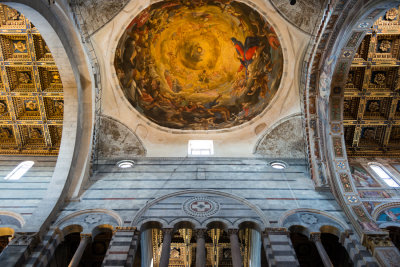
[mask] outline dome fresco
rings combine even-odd
[[[279,87],[283,68],[283,58],[280,43],[274,30],[258,12],[245,4],[233,1],[192,1],[175,0],[155,3],[137,15],[127,27],[118,44],[115,57],[115,68],[123,91],[128,100],[139,112],[158,125],[174,129],[191,130],[217,130],[239,125],[250,120],[259,114],[268,106]]]

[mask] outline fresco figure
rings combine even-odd
[[[209,0],[197,1],[171,0],[152,4],[132,20],[119,42],[115,55],[115,66],[118,79],[126,97],[137,111],[160,126],[185,130],[215,130],[233,127],[249,121],[262,112],[271,102],[279,87],[283,71],[283,56],[280,43],[274,30],[262,16],[244,3],[229,0]]]
[[[241,44],[243,43],[239,41],[236,38],[232,37],[231,39],[235,46],[236,50],[240,57],[238,57],[241,63],[240,67],[238,71],[239,72],[245,68],[246,79],[247,81],[248,71],[248,66],[253,62],[253,58],[255,53],[258,48],[258,43],[259,45],[258,38],[256,37],[247,36],[245,41],[245,45]]]
[[[377,219],[378,223],[391,222],[400,223],[400,207],[395,207],[387,209],[380,213]]]
[[[354,165],[350,165],[350,167],[354,183],[355,183],[356,187],[380,187],[380,185],[376,182],[374,178],[373,178],[360,166]]]

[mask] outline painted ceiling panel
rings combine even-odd
[[[281,81],[283,66],[283,56],[280,43],[274,30],[260,13],[241,2],[208,0],[195,2],[179,0],[172,0],[153,4],[134,18],[121,38],[116,52],[115,65],[120,84],[127,98],[137,111],[160,126],[184,130],[214,130],[228,128],[245,123],[258,115],[268,106],[278,89]]]

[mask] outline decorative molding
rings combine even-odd
[[[191,216],[196,217],[208,217],[213,215],[219,211],[219,205],[216,201],[211,199],[208,197],[195,197],[188,199],[183,203],[182,208],[184,212]]]

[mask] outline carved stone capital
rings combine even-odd
[[[162,231],[164,235],[167,234],[173,235],[171,234],[175,231],[174,230],[173,228],[163,228]]]
[[[90,234],[83,234],[81,233],[80,235],[81,239],[86,239],[84,238],[88,239],[91,239],[92,237],[92,235]]]
[[[290,235],[289,231],[285,228],[266,228],[264,232],[264,235],[268,236],[271,235],[284,235],[288,236]]]
[[[349,236],[353,234],[351,230],[345,230],[347,231],[342,232],[339,239],[339,242],[343,245],[346,239],[351,237]]]
[[[227,231],[229,235],[235,234],[236,236],[238,234],[239,230],[240,229],[228,229],[228,231]]]
[[[394,246],[388,235],[379,235],[369,234],[365,236],[365,246],[372,251],[374,251],[375,248],[380,247],[390,247]]]
[[[207,231],[207,229],[196,229],[195,232],[196,238],[204,238],[205,235]]]
[[[314,232],[310,233],[310,241],[316,242],[320,242],[321,240],[321,233],[319,232]]]
[[[116,229],[118,231],[125,232],[123,231],[127,232],[131,232],[136,231],[137,228],[135,227],[128,226],[124,227],[120,226],[117,226]]]
[[[37,245],[40,241],[40,239],[37,232],[19,232],[15,233],[13,238],[10,242],[9,245],[18,246],[29,246],[33,247]]]

